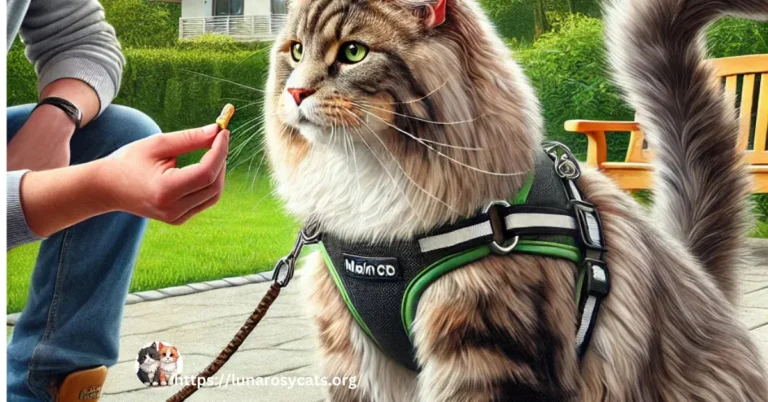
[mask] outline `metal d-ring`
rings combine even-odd
[[[519,241],[519,236],[515,236],[510,243],[506,241],[504,245],[498,244],[494,239],[489,245],[491,251],[499,255],[506,255],[512,252],[517,245]],[[512,205],[510,203],[504,200],[496,200],[492,201],[484,208],[483,213],[486,214],[489,212],[492,207],[497,206],[505,207],[509,207]]]
[[[490,243],[489,246],[492,252],[499,255],[507,255],[513,251],[519,242],[519,236],[515,236],[511,243],[507,242],[503,245],[499,245],[495,240]]]
[[[483,214],[487,214],[492,207],[495,206],[509,207],[512,205],[507,202],[508,201],[502,200],[495,200],[495,201],[488,202],[490,203],[483,209]]]

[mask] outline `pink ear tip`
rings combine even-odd
[[[434,27],[438,26],[445,22],[446,16],[446,6],[447,0],[438,0],[437,4],[432,8],[432,20],[431,26]]]

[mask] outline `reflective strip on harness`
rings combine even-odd
[[[418,240],[421,252],[425,253],[428,252],[452,247],[478,238],[488,236],[493,234],[493,230],[489,219],[471,226],[465,227],[449,232],[433,236],[423,238]]]
[[[577,228],[575,219],[569,215],[563,215],[539,213],[513,213],[505,216],[505,223],[507,230],[521,229],[535,227],[541,227],[567,229],[573,230]]]

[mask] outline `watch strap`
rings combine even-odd
[[[76,105],[69,101],[65,99],[57,97],[48,97],[41,100],[40,101],[35,108],[36,109],[43,105],[51,105],[56,107],[65,112],[75,124],[76,128],[75,129],[76,131],[81,128],[82,118],[82,112]]]

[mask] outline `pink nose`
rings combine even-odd
[[[301,105],[302,101],[317,91],[313,89],[295,88],[288,88],[287,91],[291,94],[297,105]]]

